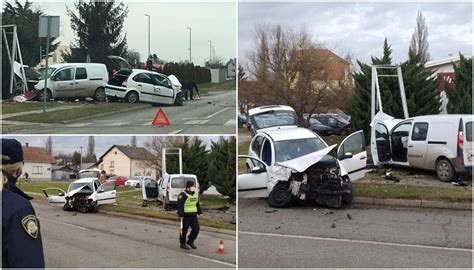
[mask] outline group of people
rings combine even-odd
[[[2,139],[2,157],[1,168],[2,180],[0,185],[0,189],[2,193],[2,268],[44,268],[45,266],[40,222],[30,201],[33,198],[29,196],[16,186],[17,179],[22,175],[23,161],[23,150],[20,142],[14,139]],[[198,248],[193,244],[199,233],[199,224],[197,216],[202,213],[199,205],[198,192],[193,181],[186,182],[186,189],[179,194],[177,206],[178,210],[178,216],[180,220],[180,233],[179,240],[181,248],[186,250]],[[190,226],[192,230],[188,237],[188,230]]]

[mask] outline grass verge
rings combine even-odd
[[[4,119],[4,120],[17,121],[31,122],[38,123],[56,123],[62,121],[73,120],[78,118],[100,114],[107,112],[115,111],[123,109],[137,107],[144,105],[140,103],[135,104],[121,103],[100,103],[98,104],[94,104],[83,106],[79,108],[75,108],[58,111],[54,111],[43,113],[22,115],[20,116],[15,116]]]
[[[356,182],[353,185],[353,192],[355,197],[361,197],[385,199],[411,199],[453,202],[471,202],[472,198],[472,192],[470,189],[442,187],[420,186],[406,185],[386,184],[362,183]]]
[[[236,81],[234,80],[229,80],[231,81],[227,81],[220,83],[202,83],[197,85],[198,89],[201,94],[206,93],[211,91],[222,90],[235,90],[236,88]]]
[[[1,104],[2,108],[2,114],[10,114],[24,112],[31,111],[42,110],[43,106],[43,102],[27,102],[21,103],[5,102]],[[47,108],[55,108],[63,106],[68,106],[75,105],[72,103],[68,104],[52,102],[48,102],[47,104]]]

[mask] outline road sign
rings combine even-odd
[[[81,167],[80,165],[77,165],[76,168],[77,171],[80,171]]]
[[[50,29],[49,36],[54,38],[59,37],[59,31],[60,21],[59,16],[41,16],[39,18],[38,36],[41,37],[47,37],[48,35],[48,17],[50,18]]]
[[[161,107],[158,112],[154,118],[152,124],[152,126],[169,126],[170,124],[170,122],[166,115],[162,109]]]

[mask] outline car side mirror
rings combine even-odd
[[[252,173],[256,174],[260,173],[265,172],[265,169],[260,167],[253,167],[251,170]]]
[[[59,191],[58,196],[64,196],[66,195],[62,192],[60,192]]]
[[[348,159],[353,157],[353,154],[351,152],[347,152],[342,156],[341,160]]]

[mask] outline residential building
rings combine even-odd
[[[52,166],[52,181],[69,181],[75,179],[76,179],[76,171],[70,166],[65,165],[61,166]]]
[[[235,57],[234,59],[230,59],[226,64],[226,71],[227,79],[230,80],[236,79],[236,64],[237,62]]]
[[[55,50],[51,52],[48,61],[48,65],[55,64],[63,63],[65,62],[63,57],[62,55],[67,53],[71,53],[71,48],[68,46],[58,45]],[[44,67],[46,63],[45,59],[42,59],[40,63],[39,63],[37,67]]]
[[[118,145],[113,145],[100,157],[97,163],[98,169],[105,171],[107,175],[116,175],[125,176],[129,178],[135,176],[141,175],[142,176],[149,176],[156,179],[156,171],[151,165],[151,163],[158,158],[143,147],[137,147]]]
[[[211,78],[211,83],[218,83],[225,82],[226,80],[226,69],[224,68],[212,68],[211,70],[210,68]]]
[[[56,160],[53,156],[49,154],[45,148],[32,147],[27,143],[23,146],[24,162],[23,169],[23,173],[27,172],[32,181],[52,181],[52,167],[56,164]]]

